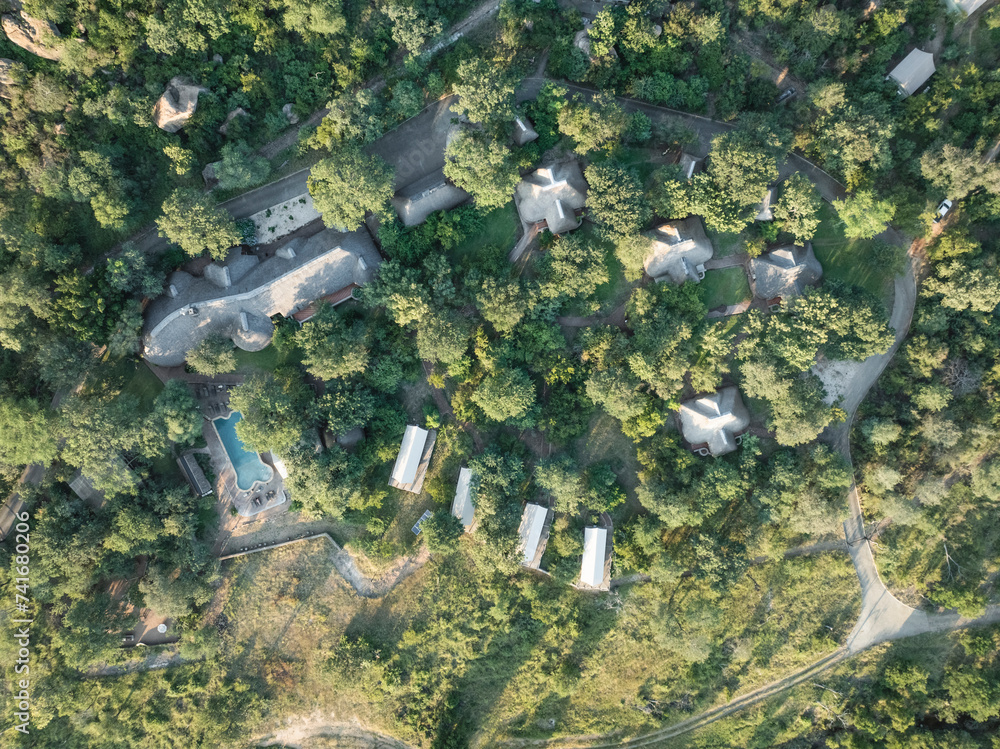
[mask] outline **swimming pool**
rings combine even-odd
[[[236,434],[235,427],[242,417],[239,412],[233,412],[229,417],[216,419],[213,422],[225,450],[234,468],[237,479],[237,487],[244,491],[250,490],[256,482],[267,482],[273,477],[273,470],[262,461],[258,453],[247,450]]]

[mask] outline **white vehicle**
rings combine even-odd
[[[948,214],[954,204],[951,200],[945,199],[939,205],[934,219],[934,223],[938,223]]]

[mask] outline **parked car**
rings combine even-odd
[[[127,634],[123,636],[123,643],[130,643],[134,642],[135,639],[134,634]]]
[[[797,92],[795,88],[789,88],[781,92],[775,103],[780,104],[789,99],[795,96]]]
[[[934,223],[938,223],[949,213],[954,203],[949,199],[945,199],[939,205],[934,219]]]

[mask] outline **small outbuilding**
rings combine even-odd
[[[779,299],[784,300],[801,295],[807,286],[817,283],[823,275],[822,266],[816,258],[810,242],[806,242],[805,246],[789,245],[772,250],[750,261],[749,267],[751,287],[755,296],[767,300]]]
[[[70,488],[78,497],[86,502],[96,510],[100,509],[103,505],[106,499],[105,494],[95,489],[90,479],[83,473],[81,469],[77,469],[71,478],[68,484]],[[115,456],[116,461],[121,461],[120,456]]]
[[[537,169],[516,187],[515,202],[521,220],[526,224],[547,228],[552,234],[561,234],[579,227],[582,222],[575,212],[585,206],[587,187],[578,163],[573,159]]]
[[[678,164],[682,179],[691,179],[695,174],[701,170],[704,164],[704,159],[690,155],[686,153],[681,153]]]
[[[538,569],[546,546],[551,522],[551,509],[537,504],[529,503],[525,506],[519,528],[520,546],[523,556],[521,565],[532,569]]]
[[[699,218],[694,217],[665,224],[645,235],[651,240],[650,250],[644,262],[645,272],[657,282],[668,281],[677,284],[681,284],[688,280],[698,282],[704,278],[705,272],[704,264],[714,255],[713,247],[706,234]]]
[[[407,425],[399,452],[389,481],[389,485],[404,491],[419,494],[421,490],[436,439],[436,430],[429,431],[413,425]]]
[[[525,116],[516,116],[514,122],[514,129],[513,138],[516,145],[522,146],[537,139],[539,136],[529,119]]]
[[[750,421],[748,412],[736,387],[725,387],[712,394],[698,397],[682,403],[679,411],[682,433],[692,450],[703,457],[711,456],[715,457],[734,451],[747,430]]]
[[[914,49],[888,74],[887,79],[892,79],[897,85],[899,94],[904,97],[911,95],[921,88],[936,71],[933,54]]]
[[[192,454],[184,454],[177,461],[180,468],[196,496],[203,497],[212,493],[212,488],[205,475]]]
[[[461,468],[451,511],[453,515],[461,521],[467,534],[472,532],[474,524],[474,505],[472,499],[471,483],[472,477],[471,470],[466,467]]]
[[[397,192],[391,202],[403,224],[408,227],[416,226],[424,222],[435,211],[452,209],[470,200],[471,196],[465,191],[447,181],[443,172],[439,170]]]

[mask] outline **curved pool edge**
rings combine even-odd
[[[217,416],[209,421],[214,429],[228,461],[236,477],[236,487],[240,492],[251,493],[274,479],[275,469],[264,461],[260,453],[250,451],[245,449],[240,441],[240,447],[248,454],[254,455],[259,463],[269,472],[267,478],[255,478],[247,489],[240,485],[240,472],[230,452],[229,447],[218,428],[217,421],[226,421],[236,415],[242,417],[238,411],[231,411],[225,416]],[[240,439],[235,434],[235,423],[234,426],[234,435],[238,441]]]

